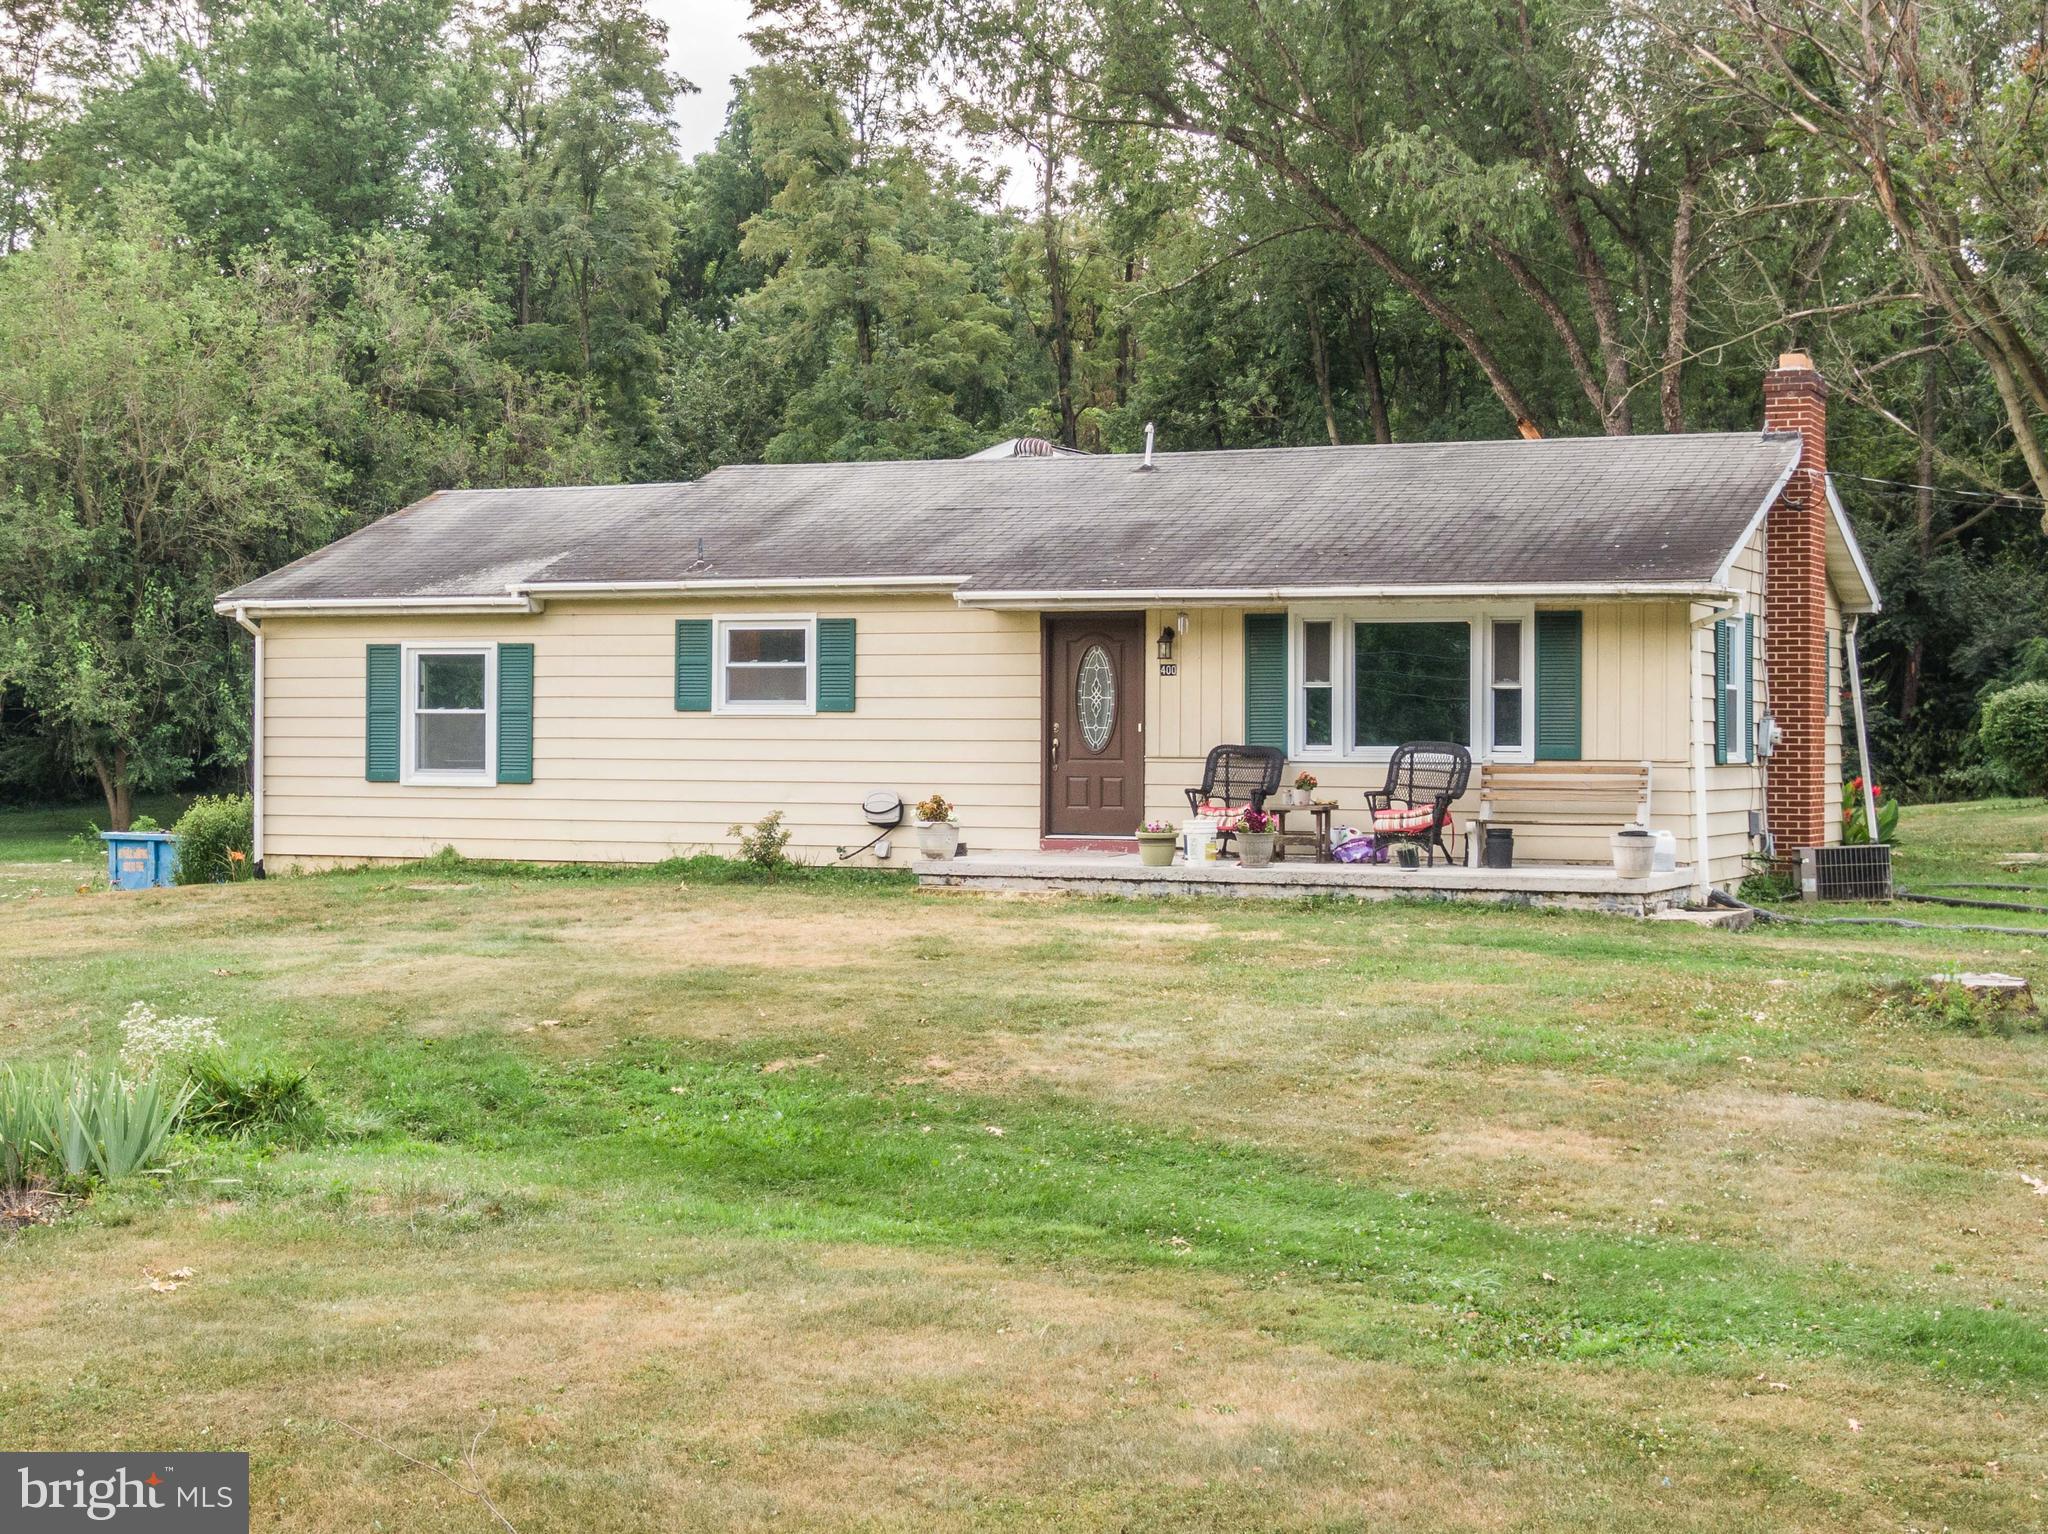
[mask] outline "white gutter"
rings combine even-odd
[[[952,590],[965,583],[970,576],[885,576],[881,577],[825,577],[772,579],[750,578],[721,578],[604,582],[545,582],[517,583],[507,588],[512,592],[542,598],[562,596],[593,597],[634,597],[650,595],[815,593],[889,594]]]
[[[989,608],[1274,605],[1298,602],[1372,599],[1489,599],[1502,597],[1640,599],[1732,599],[1735,592],[1720,583],[1680,582],[1535,583],[1463,583],[1221,588],[1079,589],[964,591],[955,596],[962,607]]]
[[[1862,689],[1860,681],[1860,662],[1857,644],[1858,616],[1849,615],[1845,624],[1845,652],[1851,687],[1862,781],[1868,840],[1874,844],[1878,842],[1878,820],[1873,781],[1873,767],[1870,758]]]
[[[397,612],[422,615],[452,615],[495,612],[531,614],[541,610],[536,600],[516,596],[443,596],[435,597],[390,597],[277,600],[253,599],[215,602],[215,612],[228,617],[245,612],[259,617],[272,614],[300,616],[348,616]]]
[[[252,827],[251,870],[258,877],[262,877],[265,839],[264,748],[265,726],[265,637],[260,623],[251,620],[245,606],[238,604],[233,610],[233,618],[253,637],[253,707],[251,747]]]

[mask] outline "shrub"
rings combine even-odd
[[[784,851],[793,833],[783,825],[784,813],[778,810],[765,815],[751,827],[736,823],[728,828],[730,834],[738,839],[738,858],[764,871],[778,871],[790,863]]]
[[[176,881],[182,885],[232,882],[252,876],[251,850],[253,846],[253,800],[247,795],[202,797],[194,801],[174,827],[178,842]]]
[[[191,1095],[185,1108],[184,1123],[195,1132],[236,1139],[264,1138],[289,1140],[309,1135],[319,1128],[319,1112],[308,1072],[300,1068],[272,1061],[239,1059],[217,1050],[195,1056],[186,1066]]]
[[[10,1068],[0,1073],[0,1173],[6,1187],[20,1187],[36,1180],[62,1179],[77,1182],[93,1174],[112,1182],[148,1169],[174,1130],[191,1091],[189,1086],[173,1090],[158,1077],[127,1078],[111,1068],[100,1078],[49,1070],[21,1075]]]
[[[1993,694],[1982,706],[1978,736],[1990,760],[2030,795],[2048,795],[2048,682],[2029,681]]]

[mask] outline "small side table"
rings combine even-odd
[[[1338,805],[1334,802],[1316,803],[1309,806],[1274,806],[1270,809],[1277,821],[1279,834],[1275,848],[1275,861],[1285,861],[1288,814],[1306,814],[1312,818],[1315,841],[1315,862],[1333,862],[1334,858],[1331,836],[1332,817]]]

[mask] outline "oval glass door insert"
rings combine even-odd
[[[1116,707],[1116,690],[1113,664],[1106,649],[1097,643],[1089,647],[1083,656],[1077,674],[1077,719],[1084,743],[1090,752],[1101,752],[1108,743],[1114,727]]]

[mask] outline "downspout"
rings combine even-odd
[[[265,832],[264,755],[265,729],[265,641],[261,623],[250,618],[244,605],[238,604],[233,611],[234,620],[253,637],[253,705],[251,750],[252,832],[251,864],[254,877],[265,878],[264,861]]]
[[[1844,631],[1846,657],[1852,696],[1866,819],[1865,826],[1870,843],[1877,843],[1878,820],[1873,783],[1873,767],[1870,758],[1863,695],[1860,682],[1860,661],[1857,644],[1859,615],[1849,614],[1846,620]]]
[[[1702,906],[1710,901],[1713,891],[1710,866],[1709,822],[1707,785],[1710,767],[1702,694],[1699,631],[1719,618],[1722,609],[1709,606],[1704,616],[1692,618],[1687,631],[1689,715],[1691,748],[1691,789],[1695,872],[1694,897]]]

